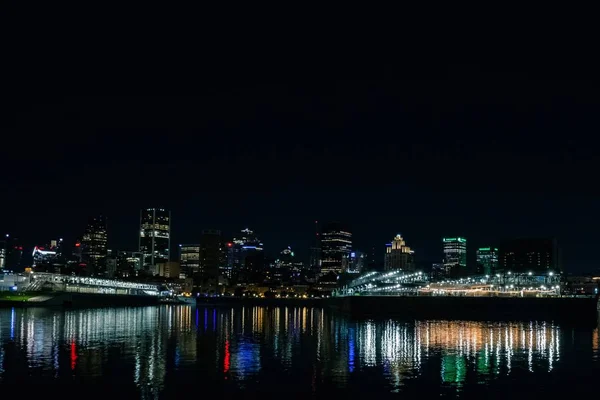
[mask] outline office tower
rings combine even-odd
[[[199,271],[201,279],[217,279],[219,275],[221,265],[225,263],[220,230],[206,229],[201,232],[199,254]]]
[[[449,237],[442,239],[443,243],[443,251],[444,255],[443,262],[447,277],[458,277],[466,275],[467,271],[467,240],[462,237]]]
[[[72,259],[77,262],[82,262],[82,241],[81,239],[77,239],[74,245],[72,256]]]
[[[227,244],[227,263],[231,265],[233,275],[238,275],[246,266],[246,259],[248,256],[258,254],[258,259],[262,258],[263,248],[263,244],[252,230],[246,228],[241,231],[239,235],[232,240],[231,245]],[[251,264],[256,265],[256,261]]]
[[[499,255],[498,248],[492,247],[482,247],[477,250],[476,255],[476,259],[477,267],[476,274],[481,275],[490,275],[495,274],[498,270]]]
[[[431,276],[430,276],[433,281],[443,280],[447,276],[445,267],[443,263],[433,263],[431,269]]]
[[[313,239],[313,242],[309,250],[309,267],[314,270],[318,270],[320,273],[321,263],[321,250],[320,237],[318,229],[318,221],[315,221],[315,235]]]
[[[188,278],[192,278],[196,274],[198,274],[200,267],[200,244],[180,244],[179,247],[180,254],[179,256],[180,266],[180,270],[182,275]]]
[[[133,251],[124,251],[120,250],[120,251],[115,252],[111,258],[116,261],[116,268],[115,275],[119,277],[133,277],[138,275],[140,270],[142,270],[143,266],[143,255],[141,252]]]
[[[4,269],[18,272],[22,271],[23,247],[19,239],[9,234],[6,234],[3,239],[0,243],[0,270]]]
[[[32,267],[38,266],[42,264],[52,264],[61,262],[62,255],[63,239],[56,240],[51,240],[49,244],[34,247],[32,255]]]
[[[336,274],[343,272],[343,263],[344,257],[349,257],[352,249],[352,235],[348,227],[338,222],[332,222],[324,226],[321,236],[321,274],[335,273]]]
[[[367,256],[364,252],[358,251],[353,251],[345,258],[344,267],[345,271],[352,274],[358,274],[365,271],[367,266]]]
[[[107,254],[107,228],[105,216],[100,215],[100,216],[90,218],[81,242],[81,249],[82,261],[87,264],[89,273],[94,274],[99,274],[103,273],[104,266],[103,264]]]
[[[292,271],[294,264],[294,253],[289,245],[280,252],[278,259],[276,259],[273,266],[272,279],[273,281],[281,283],[285,283],[289,282],[291,277]]]
[[[501,243],[499,251],[499,268],[501,272],[522,273],[542,274],[543,275],[550,273],[560,273],[562,269],[559,250],[556,239],[550,238],[518,238],[520,239],[506,240]]]
[[[415,270],[414,256],[414,252],[408,247],[400,234],[397,234],[394,238],[390,245],[386,246],[386,252],[384,262],[384,268],[386,271],[399,269],[404,271],[411,272]]]
[[[162,277],[173,279],[179,278],[180,274],[180,263],[176,261],[170,261],[166,262],[157,264],[157,274]]]
[[[149,208],[140,211],[140,228],[139,251],[144,254],[144,268],[154,275],[158,273],[155,265],[166,262],[170,260],[170,242],[171,220],[171,215],[170,211],[160,208]]]
[[[6,257],[7,251],[6,253],[7,245],[7,241],[5,240],[0,240],[0,271],[1,271],[6,268],[5,267]],[[7,233],[6,237],[8,238],[9,235]]]

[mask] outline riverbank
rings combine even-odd
[[[279,306],[302,307],[317,307],[324,306],[324,299],[318,298],[283,298],[237,297],[199,297],[197,300],[197,305],[202,306],[232,306],[237,305],[260,306]]]
[[[598,298],[584,297],[579,298],[567,297],[534,298],[520,297],[468,297],[450,296],[446,297],[412,296],[393,297],[385,296],[356,296],[332,298],[326,300],[327,306],[355,318],[366,318],[395,317],[421,319],[507,320],[548,320],[591,323],[596,323],[598,316]]]
[[[40,292],[35,295],[19,296],[12,298],[6,297],[0,300],[0,308],[15,307],[69,307],[78,308],[140,306],[157,305],[159,300],[157,296],[132,295],[119,295],[86,293],[64,292],[54,292],[44,293]]]

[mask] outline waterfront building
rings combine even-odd
[[[62,251],[62,239],[57,240],[52,240],[49,245],[39,246],[35,246],[32,253],[32,267],[35,267],[46,264],[51,264],[56,262],[60,259]]]
[[[433,263],[431,269],[431,280],[433,281],[437,281],[442,280],[447,277],[446,269],[443,263]]]
[[[215,279],[219,276],[221,264],[226,264],[224,260],[223,245],[221,238],[221,230],[206,229],[201,231],[199,254],[199,267],[198,271],[201,279]]]
[[[105,267],[104,262],[107,255],[107,222],[105,217],[101,215],[95,217],[91,217],[88,222],[86,229],[81,241],[81,255],[82,261],[87,265],[87,269],[90,274],[103,274]]]
[[[180,268],[180,272],[184,277],[188,278],[192,278],[196,274],[198,274],[200,267],[200,244],[180,244],[179,246],[180,256],[179,254]]]
[[[384,268],[386,271],[399,269],[405,271],[411,272],[415,270],[414,255],[414,251],[407,246],[403,237],[399,234],[397,234],[389,245],[386,245],[386,251],[384,261]]]
[[[344,264],[344,270],[348,273],[355,274],[359,274],[365,271],[367,266],[367,256],[364,252],[358,251],[352,251],[347,258],[344,259],[348,261]]]
[[[235,279],[239,278],[243,275],[247,276],[249,273],[249,269],[264,268],[264,251],[263,244],[252,229],[247,228],[240,230],[240,234],[233,238],[232,242],[227,242],[225,250],[225,255],[227,268],[231,271],[230,275]],[[250,255],[252,259],[248,262],[246,260]],[[243,279],[248,280],[245,276]]]
[[[463,237],[446,237],[442,239],[443,245],[443,262],[446,276],[454,278],[466,275],[467,271],[467,240]]]
[[[270,279],[272,281],[280,283],[287,283],[290,281],[292,272],[294,265],[294,253],[289,245],[280,252],[279,257],[273,264],[272,273]]]
[[[313,242],[309,250],[309,268],[314,271],[315,270],[320,272],[321,266],[321,245],[320,236],[318,228],[318,221],[315,221],[315,235],[313,239]]]
[[[22,269],[22,264],[23,247],[19,239],[7,233],[0,242],[0,271],[4,270],[19,271]]]
[[[173,261],[166,262],[157,264],[158,275],[162,277],[174,279],[178,279],[180,275],[180,266],[179,262]]]
[[[498,269],[499,255],[498,248],[494,247],[482,247],[477,250],[476,255],[476,260],[477,266],[476,275],[488,275],[490,276],[497,273]]]
[[[352,250],[352,234],[348,227],[338,222],[333,222],[324,226],[321,236],[321,275],[332,273],[338,274],[344,271],[344,257],[349,257]]]
[[[170,260],[170,243],[171,221],[171,215],[170,211],[160,208],[149,208],[140,211],[140,227],[139,250],[144,256],[143,266],[153,275],[157,274],[156,265]]]
[[[550,273],[560,273],[562,270],[560,259],[560,251],[556,239],[552,238],[517,238],[519,239],[505,240],[501,242],[499,252],[499,268],[501,273],[522,273],[538,275],[544,275]]]

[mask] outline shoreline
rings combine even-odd
[[[202,307],[261,306],[288,307],[321,307],[333,310],[353,318],[363,319],[368,318],[445,319],[486,320],[545,320],[595,323],[599,317],[600,310],[597,298],[560,297],[550,298],[486,297],[456,297],[404,296],[400,297],[382,296],[353,296],[351,297],[316,298],[265,298],[215,297],[197,298],[196,303],[171,303],[175,305],[186,305]],[[122,307],[151,306],[170,303],[161,303],[158,297],[151,296],[115,295],[80,293],[47,293],[45,301],[7,300],[0,300],[0,308],[56,307],[71,308]]]

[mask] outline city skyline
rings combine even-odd
[[[281,251],[289,247],[294,249],[297,259],[307,265],[310,264],[310,255],[311,247],[314,245],[315,225],[319,221],[313,221],[313,231],[308,239],[303,242],[308,242],[308,246],[304,248],[294,243],[289,243],[279,248],[268,244],[264,246],[265,254],[270,259],[275,259],[279,255]],[[351,243],[349,249],[354,252],[357,251],[366,254],[374,250],[378,269],[386,269],[386,258],[389,252],[390,241],[388,240],[371,247],[356,244],[350,238]],[[411,253],[411,263],[415,264],[414,268],[417,270],[429,270],[432,264],[443,263],[446,244],[446,240],[454,240],[454,238],[439,237],[437,240],[437,247],[438,259],[428,259],[414,255],[414,249]],[[170,255],[168,259],[172,261],[179,261],[179,250],[182,245],[194,245],[200,242],[203,234],[214,229],[201,228],[197,234],[196,239],[186,242],[170,241],[169,252]],[[138,225],[137,236],[138,246],[131,248],[118,247],[113,245],[110,239],[113,235],[110,229],[103,233],[105,242],[104,246],[110,250],[115,251],[137,252],[141,243],[140,230]],[[479,243],[475,245],[469,240],[470,245],[467,248],[465,258],[470,270],[474,268],[478,262],[478,252],[483,244]],[[232,232],[221,232],[221,230],[217,230],[223,244],[226,245],[228,241],[235,241],[235,238],[246,232],[256,235],[256,230],[248,231],[249,227],[246,226],[241,229],[236,230]],[[79,243],[81,235],[68,235],[61,235],[60,241],[64,243],[64,251],[68,252]],[[544,239],[548,238],[556,241],[561,251],[560,241],[555,238],[547,236],[514,236],[505,238],[497,239],[494,242],[496,247],[503,242],[518,239]],[[29,247],[33,248],[50,242],[53,238],[33,244],[25,243],[25,252],[23,256],[23,263],[28,264],[31,260],[28,252]],[[331,221],[324,223],[325,227],[332,224],[336,226],[342,223],[343,229],[350,231],[351,238],[356,235],[348,224],[344,224],[339,221]],[[163,211],[168,214],[168,220],[171,221],[171,210],[160,208],[147,208],[138,211],[141,213],[152,210]],[[423,245],[422,243],[416,245],[421,248],[430,248],[436,246],[429,243]],[[576,272],[590,272],[593,270],[583,271],[571,270],[563,268],[563,272],[567,273]],[[98,218],[102,218],[106,221],[111,219],[100,213]],[[395,239],[402,238],[402,234],[396,234]],[[94,221],[97,217],[89,217],[88,221]],[[341,254],[340,256],[340,269],[343,264]],[[281,239],[278,243],[284,243],[286,239]],[[457,236],[458,239],[465,240],[462,236]],[[19,237],[19,242],[22,246],[23,242]],[[223,267],[227,266],[227,262],[223,262]],[[172,234],[171,227],[169,227],[169,234]],[[152,265],[152,263],[146,262],[145,265]],[[318,233],[322,238],[322,230]],[[108,236],[108,244],[106,244],[106,237]],[[258,232],[261,237],[263,232]],[[12,237],[16,235],[6,234]],[[166,258],[161,262],[167,261]],[[65,241],[63,237],[67,238]]]
[[[406,237],[419,262],[441,262],[439,238],[455,236],[467,237],[471,250],[479,246],[498,246],[501,240],[517,237],[556,237],[562,247],[566,271],[582,272],[598,268],[593,244],[598,240],[594,222],[600,218],[593,172],[598,160],[590,135],[598,125],[595,110],[596,97],[592,87],[581,82],[530,81],[497,70],[492,81],[484,68],[475,68],[467,75],[451,75],[437,81],[340,82],[330,85],[227,85],[220,90],[203,92],[197,97],[108,98],[96,97],[18,99],[12,105],[13,117],[6,132],[12,144],[1,148],[0,165],[6,173],[0,184],[3,195],[0,211],[0,231],[13,233],[30,246],[58,237],[79,236],[88,217],[100,214],[107,215],[111,247],[136,250],[140,207],[163,207],[173,212],[173,244],[197,242],[200,229],[218,229],[230,235],[247,226],[259,233],[269,252],[291,245],[304,260],[314,238],[314,221],[342,221],[352,228],[354,244],[363,251],[379,248],[398,232]],[[43,142],[44,146],[28,146],[33,141]]]

